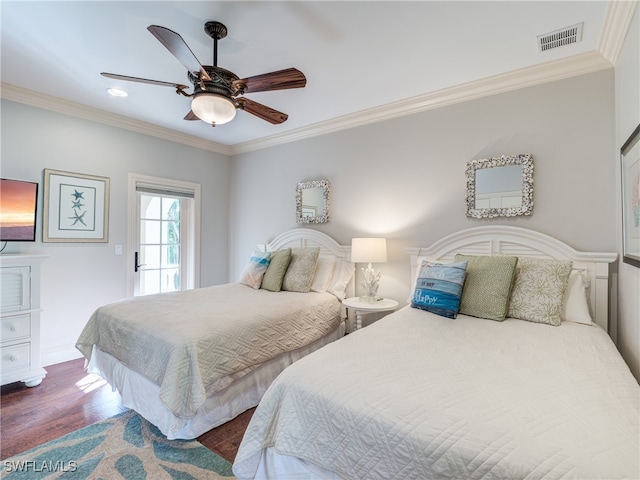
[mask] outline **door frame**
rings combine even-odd
[[[135,259],[134,255],[137,247],[139,234],[139,217],[137,209],[137,186],[142,185],[162,190],[193,193],[192,230],[189,234],[192,246],[189,257],[190,268],[193,280],[190,288],[198,288],[200,284],[200,264],[201,200],[201,185],[197,183],[133,173],[128,173],[128,180],[127,251],[126,267],[127,289],[127,296],[134,296],[135,273],[133,269]]]

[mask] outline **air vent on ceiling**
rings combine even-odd
[[[559,47],[576,43],[582,41],[582,36],[583,22],[575,25],[551,32],[537,37],[538,43],[538,51],[542,52]]]

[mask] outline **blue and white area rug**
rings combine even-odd
[[[168,440],[157,428],[130,410],[116,416],[83,428],[48,443],[2,461],[0,468],[0,478],[8,480],[69,479],[122,480],[148,480],[167,479],[176,480],[233,479],[231,464],[211,451],[195,440]]]

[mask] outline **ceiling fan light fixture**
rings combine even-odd
[[[235,118],[236,110],[240,109],[256,117],[275,125],[280,124],[287,120],[288,115],[244,97],[236,97],[249,93],[298,88],[306,86],[306,78],[303,73],[293,67],[240,79],[236,74],[217,65],[217,42],[228,35],[226,27],[219,22],[211,21],[205,23],[205,33],[214,40],[213,65],[202,65],[181,36],[168,28],[157,25],[150,25],[147,29],[187,70],[187,77],[193,87],[193,93],[186,93],[188,86],[176,83],[102,72],[101,75],[117,81],[127,81],[175,88],[175,93],[185,97],[192,98],[191,109],[183,118],[188,121],[201,120],[213,126],[228,123]]]
[[[193,99],[191,105],[191,109],[195,115],[203,121],[210,124],[219,125],[227,123],[234,119],[236,112],[235,104],[229,98],[222,95],[207,92],[203,92],[196,95]]]

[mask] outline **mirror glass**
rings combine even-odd
[[[298,183],[296,190],[296,217],[297,223],[310,224],[327,223],[329,219],[329,182],[325,180],[315,180],[317,181],[304,182]]]
[[[472,160],[467,163],[467,216],[475,218],[489,218],[505,216],[531,215],[533,208],[533,162],[530,153],[521,155],[507,156]]]

